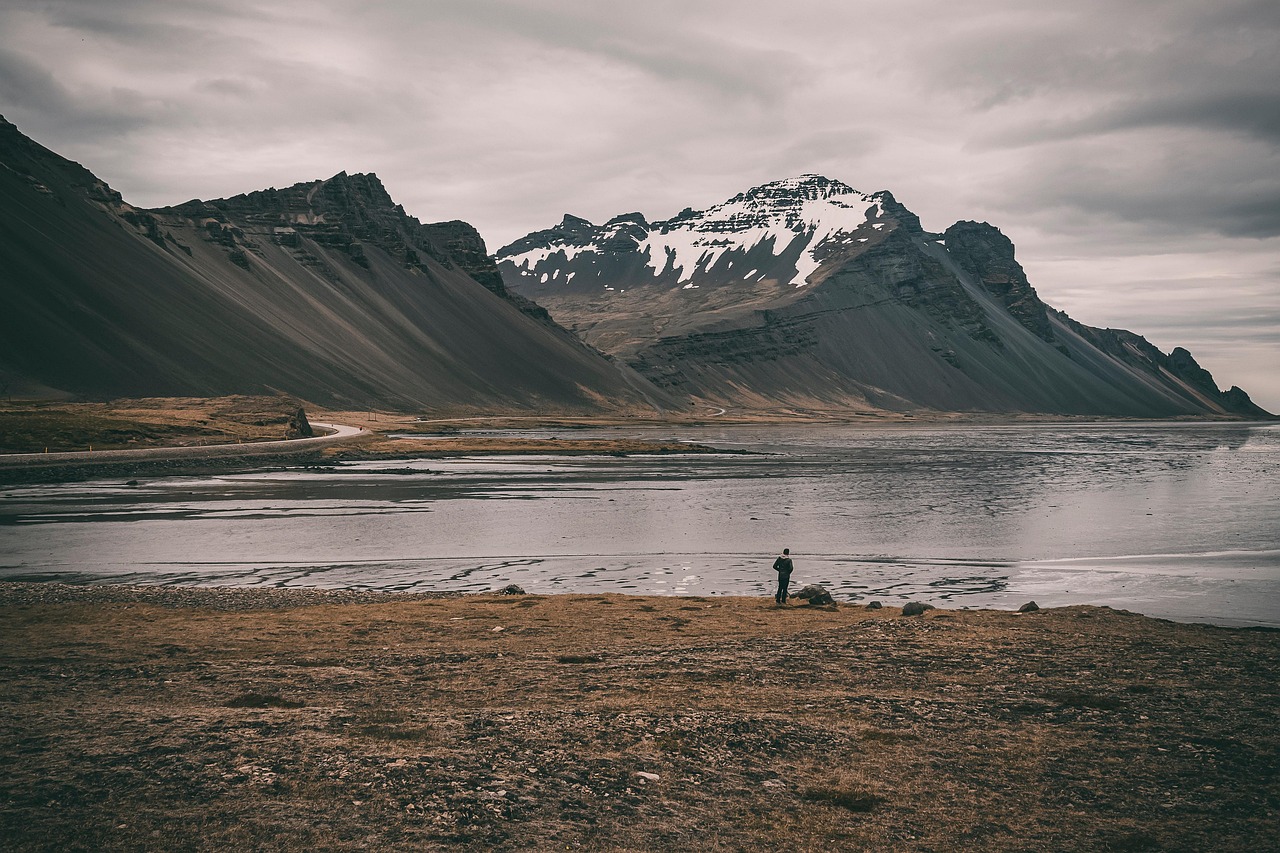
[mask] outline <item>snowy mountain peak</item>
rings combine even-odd
[[[619,215],[600,227],[569,216],[556,227],[533,233],[498,251],[496,259],[509,275],[523,275],[549,288],[575,283],[575,289],[596,288],[605,291],[650,283],[678,285],[685,289],[767,281],[802,287],[835,247],[852,247],[875,240],[887,226],[882,195],[864,194],[843,183],[820,175],[806,174],[759,185],[703,211],[687,208],[670,219],[650,223],[639,213]]]
[[[797,198],[813,200],[829,198],[833,196],[854,194],[861,196],[856,190],[840,181],[815,174],[804,174],[799,176],[766,183],[751,189],[737,196],[734,200],[751,199],[759,199],[763,200]]]
[[[771,182],[755,187],[703,212],[658,224],[704,231],[742,231],[754,228],[781,228],[798,233],[811,227],[825,236],[836,231],[856,229],[867,217],[870,207],[877,202],[873,197],[859,192],[843,183],[817,175],[803,175],[798,177]]]

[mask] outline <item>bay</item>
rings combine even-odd
[[[822,582],[843,601],[927,601],[941,607],[1015,607],[1032,598],[1044,607],[1080,603],[1107,605],[1171,619],[1280,627],[1280,426],[1268,423],[1072,423],[997,425],[829,425],[618,428],[532,433],[541,437],[678,439],[746,452],[710,455],[540,456],[388,461],[210,477],[153,479],[131,488],[116,480],[0,489],[0,579],[475,592],[517,583],[530,592],[768,595],[773,554],[789,546],[797,564],[791,588]]]

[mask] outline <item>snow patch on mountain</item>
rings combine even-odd
[[[496,260],[513,264],[518,271],[537,277],[549,273],[551,281],[559,277],[546,266],[562,267],[593,255],[636,254],[655,277],[673,276],[675,285],[685,285],[718,266],[763,250],[774,257],[795,253],[795,271],[787,283],[802,288],[821,263],[815,251],[830,241],[847,237],[882,216],[880,198],[857,191],[842,182],[811,174],[763,184],[705,211],[687,210],[669,220],[649,224],[638,213],[621,216],[598,228],[577,217],[566,216],[561,226],[523,239],[499,251]],[[761,268],[757,263],[742,279],[756,275]],[[870,225],[883,229],[883,222]]]

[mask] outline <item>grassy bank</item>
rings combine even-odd
[[[476,849],[589,849],[1264,850],[1280,835],[1280,633],[1173,624],[1100,608],[1070,608],[1032,613],[937,611],[916,618],[854,606],[776,609],[761,599],[597,596],[383,596],[378,594],[65,587],[0,583],[0,745],[7,769],[0,782],[0,838],[7,849],[417,849],[460,844]]]
[[[278,440],[286,437],[290,418],[300,405],[297,401],[279,397],[243,396],[212,398],[148,398],[99,403],[44,402],[0,402],[0,453],[31,453],[126,449]]]

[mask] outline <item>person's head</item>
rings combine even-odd
[[[782,551],[783,555],[789,555],[789,548],[784,548]]]

